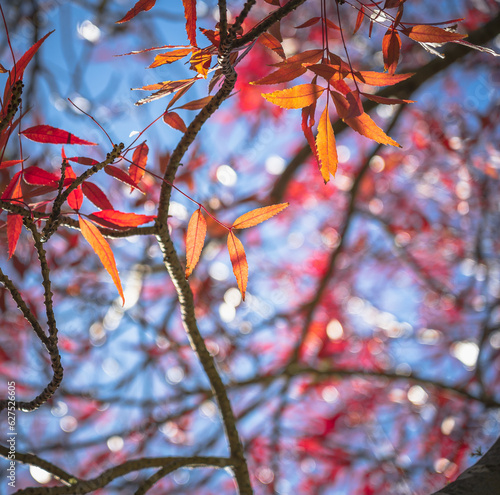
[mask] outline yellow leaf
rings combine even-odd
[[[337,169],[338,161],[334,132],[329,116],[328,107],[325,107],[320,119],[318,126],[318,131],[316,139],[316,143],[320,164],[320,170],[325,183],[326,184],[330,179],[330,174],[334,176]]]
[[[262,96],[267,100],[274,104],[278,105],[282,108],[293,109],[301,108],[309,106],[315,102],[321,95],[325,89],[325,88],[315,84],[302,84],[288,89],[280,90],[270,93],[263,93]]]
[[[239,289],[242,295],[242,299],[244,300],[248,278],[248,265],[243,245],[236,237],[232,231],[230,231],[227,239],[229,253],[234,275],[235,275]]]
[[[96,226],[79,215],[79,224],[83,236],[89,243],[94,251],[98,256],[104,267],[111,276],[116,287],[122,299],[123,305],[125,302],[124,294],[118,273],[114,256],[109,245]]]
[[[232,227],[234,228],[241,229],[251,227],[256,225],[272,217],[280,212],[290,205],[287,203],[282,203],[280,204],[273,205],[252,210],[237,218]]]
[[[186,268],[185,275],[187,279],[190,276],[199,260],[200,255],[203,248],[204,243],[207,230],[207,225],[205,219],[202,214],[200,208],[193,213],[193,214],[189,222],[186,237]]]

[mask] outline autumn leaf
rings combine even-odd
[[[23,177],[26,183],[33,185],[49,185],[56,186],[58,183],[60,177],[55,174],[51,173],[39,167],[35,166],[31,166],[24,170]]]
[[[175,112],[165,112],[164,116],[163,117],[164,122],[171,127],[184,133],[188,130],[182,118]]]
[[[136,227],[152,221],[157,217],[153,216],[131,213],[126,213],[114,210],[115,209],[108,209],[95,212],[91,215],[96,222],[99,220],[103,220],[107,222],[107,224],[112,224],[121,227]]]
[[[196,37],[196,23],[197,19],[196,6],[196,0],[183,0],[184,11],[186,20],[186,32],[189,40],[192,46],[195,47],[197,46]]]
[[[92,158],[86,157],[67,157],[66,160],[75,162],[84,165],[88,166],[92,166],[97,164],[100,162]]]
[[[263,93],[262,96],[267,100],[274,104],[279,106],[282,108],[292,109],[303,108],[309,106],[317,100],[326,89],[315,84],[302,84],[288,89],[280,90],[270,93]]]
[[[360,116],[348,118],[349,104],[346,98],[340,94],[332,91],[331,94],[333,100],[339,117],[349,126],[358,133],[381,144],[386,144],[398,147],[402,147],[398,143],[384,133],[366,113],[361,114]]]
[[[245,300],[245,296],[248,277],[248,265],[243,245],[239,239],[235,235],[232,230],[229,233],[227,241],[230,258],[233,269],[233,272],[236,278],[238,286],[242,296],[242,300]]]
[[[207,224],[200,208],[193,213],[189,222],[186,237],[186,266],[185,275],[186,279],[190,276],[199,260],[200,255],[203,248],[207,230]]]
[[[4,161],[0,163],[0,170],[3,169],[8,168],[12,166],[16,165],[25,161],[25,159],[19,159],[17,160],[10,160]]]
[[[354,34],[359,30],[365,17],[364,8],[363,4],[361,4],[361,6],[358,12],[358,13],[355,26],[353,33]]]
[[[80,184],[77,188],[70,192],[67,199],[68,204],[72,209],[78,211],[81,207],[83,200],[83,195]],[[76,175],[70,165],[67,165],[65,172],[65,177],[68,179],[76,179]]]
[[[122,23],[127,22],[143,11],[149,11],[155,4],[157,0],[139,0],[132,9],[130,9],[124,17],[115,23]]]
[[[373,86],[378,87],[393,85],[403,81],[409,78],[414,75],[414,73],[398,74],[394,74],[382,73],[371,71],[360,71],[358,72],[354,72],[354,75],[350,72],[346,74],[346,78],[354,79],[362,83]]]
[[[112,165],[107,165],[104,169],[105,173],[130,186],[137,189],[142,192],[141,187],[133,181],[133,180],[126,172],[119,168]]]
[[[113,207],[112,205],[102,190],[96,185],[90,182],[83,182],[81,187],[83,193],[94,205],[103,210],[110,209],[112,211]]]
[[[400,54],[401,44],[401,40],[399,34],[396,30],[389,29],[384,36],[382,44],[383,57],[384,61],[384,69],[388,71],[391,75],[395,73],[398,63]]]
[[[182,48],[184,49],[173,50],[173,51],[156,55],[154,62],[147,68],[153,68],[158,67],[165,64],[169,64],[179,60],[183,58],[192,52],[192,48]]]
[[[265,31],[257,40],[264,46],[273,51],[283,59],[286,59],[286,57],[282,46],[279,40],[271,34]]]
[[[61,144],[97,145],[97,144],[81,139],[66,131],[46,125],[38,125],[21,131],[21,132],[25,137],[33,141],[42,143]]]
[[[299,62],[303,64],[309,63],[312,64],[319,62],[323,55],[323,50],[319,49],[315,49],[313,50],[307,50],[303,52],[298,53],[288,58],[284,61],[278,62],[272,65],[276,67],[282,67],[294,63]]]
[[[198,110],[202,108],[207,104],[208,104],[213,97],[213,96],[209,95],[200,99],[194,100],[190,102],[184,104],[176,108],[180,109],[193,110]]]
[[[315,122],[314,117],[316,105],[315,104],[311,105],[302,109],[302,116],[301,127],[305,137],[318,163],[320,163],[320,161],[313,133],[312,128]]]
[[[386,104],[390,105],[399,104],[403,104],[414,103],[414,101],[412,100],[407,100],[395,98],[391,98],[383,97],[376,95],[365,93],[360,93],[368,99],[376,102],[380,104]]]
[[[133,154],[132,161],[133,162],[129,167],[129,175],[131,179],[135,184],[139,184],[141,180],[145,173],[145,168],[146,168],[149,149],[145,142],[136,147]]]
[[[338,163],[338,159],[333,128],[329,117],[328,106],[326,106],[321,116],[318,126],[318,131],[316,139],[316,144],[320,165],[320,169],[325,185],[330,179],[330,175],[335,176]]]
[[[446,30],[435,26],[425,25],[417,25],[402,30],[403,33],[415,41],[426,43],[443,43],[461,40],[467,37],[467,35]]]
[[[289,206],[289,203],[283,203],[259,208],[250,211],[242,215],[235,220],[232,226],[232,228],[240,229],[247,228],[257,225],[270,218],[282,211]]]
[[[295,26],[295,30],[296,29],[306,28],[315,25],[320,19],[320,17],[313,17],[309,19],[309,20],[298,26]]]
[[[151,85],[144,86],[140,88],[132,88],[135,90],[152,90],[150,91],[159,90],[156,92],[149,96],[139,100],[134,105],[141,105],[158,99],[168,95],[175,92],[188,88],[193,85],[197,77],[194,78],[189,79],[174,81],[164,81],[164,82]]]
[[[206,78],[210,67],[213,54],[209,49],[197,50],[199,51],[194,52],[190,59],[191,70],[194,70],[204,78]]]
[[[249,83],[255,85],[268,85],[282,83],[290,81],[295,79],[301,76],[308,70],[299,62],[284,65],[277,70],[270,74],[256,81]]]
[[[8,245],[8,249],[9,259],[13,256],[21,233],[23,224],[23,220],[22,215],[8,213],[7,220],[7,229]]]
[[[94,251],[97,255],[106,270],[110,275],[122,299],[122,303],[125,304],[125,299],[114,256],[112,251],[108,243],[94,224],[78,214],[80,228],[83,236],[91,246]]]
[[[14,175],[5,189],[2,194],[1,199],[6,200],[13,200],[22,201],[21,179],[22,171],[19,171]]]

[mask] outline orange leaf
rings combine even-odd
[[[273,51],[283,59],[286,59],[286,57],[282,46],[280,42],[276,37],[269,33],[265,32],[257,39],[261,44]]]
[[[200,255],[203,248],[207,230],[207,224],[204,217],[201,212],[201,209],[197,209],[193,214],[189,222],[186,237],[186,266],[185,275],[186,279],[190,276],[199,260]]]
[[[417,25],[402,30],[402,32],[415,41],[427,43],[442,43],[460,40],[467,37],[467,35],[453,32],[434,26],[424,25]]]
[[[320,169],[325,185],[330,179],[330,174],[334,176],[337,169],[338,161],[335,139],[332,125],[329,117],[328,106],[326,106],[321,116],[318,126],[318,133],[316,139],[316,143],[320,164]]]
[[[359,116],[348,118],[349,104],[344,96],[338,93],[332,91],[331,94],[333,100],[339,117],[354,130],[362,135],[382,144],[386,144],[398,147],[402,147],[398,143],[384,133],[366,113],[364,113]]]
[[[153,216],[131,213],[126,213],[110,209],[94,212],[92,216],[97,223],[99,218],[100,219],[104,220],[108,223],[110,223],[119,227],[136,227],[152,221],[157,217]]]
[[[401,44],[401,40],[398,32],[394,30],[389,29],[384,36],[382,44],[383,57],[384,61],[384,69],[388,71],[391,75],[395,73],[398,63],[399,59]]]
[[[364,7],[362,3],[358,13],[354,31],[353,34],[354,34],[358,31],[361,26],[365,16],[364,13]]]
[[[157,0],[139,0],[132,9],[130,9],[124,17],[115,23],[123,23],[128,21],[135,17],[138,14],[143,11],[149,11],[155,4]]]
[[[149,149],[146,143],[144,142],[135,148],[132,159],[133,163],[129,167],[129,175],[132,180],[135,184],[139,184],[141,180],[145,173],[145,168],[146,168]]]
[[[175,112],[165,112],[163,119],[165,123],[173,128],[178,130],[184,133],[188,130],[182,118]]]
[[[256,81],[249,83],[255,85],[266,85],[282,83],[290,81],[304,74],[307,70],[301,63],[297,62],[297,63],[286,64],[274,72]]]
[[[196,23],[197,19],[196,10],[196,0],[183,0],[183,3],[186,21],[186,32],[189,40],[192,46],[197,46],[196,39]]]
[[[288,89],[280,90],[270,93],[263,93],[262,96],[267,100],[276,105],[280,106],[281,108],[294,109],[306,107],[314,103],[321,95],[325,89],[325,88],[315,84],[302,84]]]
[[[156,55],[154,62],[147,68],[154,68],[165,64],[169,64],[174,62],[183,58],[187,55],[192,52],[192,48],[182,48],[184,49],[173,50],[173,51]]]
[[[314,117],[316,104],[302,109],[302,119],[301,126],[305,137],[319,165],[320,162],[314,136],[312,132],[312,128],[314,124]]]
[[[237,238],[232,231],[230,231],[227,239],[229,253],[231,262],[233,268],[233,272],[236,278],[238,286],[242,296],[242,300],[244,300],[248,278],[248,265],[243,245]]]
[[[7,220],[7,231],[8,243],[9,259],[13,256],[19,239],[23,224],[23,220],[22,215],[8,213]]]
[[[279,62],[271,65],[277,67],[281,67],[293,63],[297,62],[304,63],[317,63],[322,58],[323,54],[323,50],[319,49],[309,50],[297,54],[290,57],[284,61]]]
[[[203,76],[205,79],[209,71],[213,54],[211,53],[210,49],[197,50],[199,51],[194,52],[190,59],[191,69],[196,71],[202,76]]]
[[[380,87],[381,86],[386,86],[393,85],[405,80],[414,75],[414,73],[400,74],[394,74],[382,73],[370,71],[361,71],[357,72],[354,72],[354,78],[358,81],[368,85]],[[346,74],[346,77],[353,79],[353,74],[350,72]]]
[[[232,226],[232,228],[240,229],[247,228],[254,226],[274,216],[289,206],[288,202],[259,208],[250,211],[242,215],[236,219]]]
[[[115,285],[122,299],[123,305],[125,302],[124,295],[117,269],[115,259],[112,251],[109,245],[96,226],[89,221],[78,215],[80,228],[83,236],[91,246],[101,261],[105,269],[110,274]]]

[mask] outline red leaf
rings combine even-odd
[[[189,40],[192,46],[197,46],[196,39],[196,23],[197,19],[196,8],[196,0],[183,0],[183,3],[186,21],[186,32]]]
[[[82,191],[89,200],[95,205],[102,210],[113,209],[112,205],[106,196],[100,188],[96,185],[90,182],[82,182]]]
[[[259,208],[250,211],[241,216],[236,219],[232,226],[234,228],[240,229],[247,228],[257,225],[270,218],[282,211],[289,206],[289,203],[283,203]]]
[[[359,29],[360,28],[365,17],[364,12],[364,7],[361,3],[361,6],[358,13],[354,31],[353,34],[355,34]]]
[[[208,103],[209,103],[213,96],[209,95],[200,99],[194,100],[190,102],[184,104],[176,108],[180,109],[193,110],[198,110],[202,108]]]
[[[427,43],[442,43],[461,40],[467,37],[467,35],[453,32],[435,26],[425,25],[417,25],[402,30],[402,32],[415,41]]]
[[[14,175],[2,194],[1,199],[8,200],[15,200],[22,201],[23,197],[21,187],[21,177],[22,171],[19,171]]]
[[[26,137],[31,140],[36,142],[58,144],[69,144],[92,145],[97,145],[94,143],[81,139],[66,131],[46,125],[38,125],[20,132]]]
[[[92,166],[97,164],[100,163],[96,160],[91,158],[85,157],[68,157],[70,158],[66,158],[66,160],[75,162],[84,165],[88,166]]]
[[[111,276],[116,287],[122,299],[123,305],[125,302],[124,295],[117,269],[115,259],[111,249],[108,243],[99,231],[98,228],[89,221],[78,215],[79,219],[79,223],[82,234],[99,258],[104,267]]]
[[[330,175],[336,176],[335,175],[337,169],[338,161],[335,138],[332,125],[329,117],[328,106],[326,106],[321,116],[318,126],[318,133],[316,139],[316,144],[320,165],[320,169],[325,185],[330,179]]]
[[[7,226],[8,248],[9,254],[8,258],[10,259],[13,255],[15,251],[18,241],[22,229],[23,221],[22,215],[8,213],[7,220]]]
[[[5,161],[0,163],[0,170],[3,169],[10,167],[23,162],[26,160],[24,159],[25,160],[18,159],[20,160],[11,160]]]
[[[299,29],[309,27],[317,23],[320,19],[320,17],[312,17],[307,21],[300,25],[295,27],[295,29]]]
[[[12,85],[18,81],[23,78],[24,71],[31,60],[42,44],[46,39],[46,38],[55,31],[51,31],[38,41],[28,50],[27,50],[14,66],[9,77],[6,82],[6,86],[4,92],[4,96],[3,101],[5,106],[10,102],[11,94],[11,89]],[[4,112],[2,111],[2,117]],[[6,111],[6,107],[4,110]]]
[[[164,122],[173,128],[178,130],[184,133],[188,130],[184,122],[180,116],[175,112],[165,112],[164,116],[163,117]]]
[[[384,36],[383,40],[382,47],[384,62],[384,69],[388,71],[391,75],[395,73],[398,63],[399,59],[401,44],[401,40],[398,32],[394,30],[389,29]]]
[[[132,187],[137,189],[142,192],[142,190],[138,184],[134,183],[130,176],[126,172],[122,170],[117,167],[111,165],[107,165],[103,170],[109,175]]]
[[[70,193],[67,200],[70,207],[75,210],[78,211],[81,207],[83,200],[83,194],[80,186],[79,186]],[[67,165],[65,172],[65,179],[76,179],[76,175],[70,165]]]
[[[129,167],[129,175],[131,179],[135,184],[139,184],[141,180],[145,173],[145,168],[146,168],[149,149],[145,142],[138,146],[134,151],[132,159],[133,163]]]
[[[207,227],[206,221],[200,210],[202,209],[197,209],[193,214],[189,222],[186,237],[186,266],[185,275],[186,279],[190,276],[199,260],[200,255],[203,248],[206,235]]]
[[[23,177],[26,183],[33,185],[46,185],[57,186],[59,178],[56,174],[51,173],[43,169],[36,166],[32,166],[25,169],[24,172]]]
[[[149,11],[155,4],[157,0],[139,0],[132,9],[130,9],[124,17],[115,23],[122,23],[126,22],[130,20],[143,11]]]
[[[110,209],[95,212],[91,215],[95,218],[95,222],[99,219],[105,220],[108,223],[110,223],[119,227],[136,227],[144,224],[150,222],[156,218],[155,216],[144,215],[132,213],[126,213]]]
[[[248,265],[243,245],[242,244],[232,231],[230,231],[227,239],[228,249],[233,270],[233,272],[236,278],[238,286],[242,296],[242,300],[244,300],[248,278]]]

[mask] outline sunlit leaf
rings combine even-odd
[[[92,158],[86,157],[68,157],[67,160],[70,161],[78,163],[84,165],[88,166],[92,166],[97,164],[100,162],[99,161]]]
[[[356,21],[355,28],[353,32],[354,35],[360,28],[365,17],[364,8],[363,4],[361,4],[360,9],[359,9]]]
[[[335,176],[336,170],[337,170],[338,160],[334,133],[327,106],[326,106],[321,116],[318,126],[318,131],[316,139],[316,144],[320,165],[320,169],[325,185],[330,179],[330,175]]]
[[[157,217],[153,216],[131,213],[126,213],[118,211],[111,209],[107,209],[92,213],[92,217],[97,220],[97,219],[101,219],[116,226],[121,227],[136,227],[152,221]]]
[[[192,46],[195,47],[197,46],[196,37],[196,23],[197,19],[196,6],[196,0],[183,0],[184,11],[186,20],[186,32],[189,40]]]
[[[21,134],[33,141],[42,143],[63,144],[94,145],[97,144],[79,138],[68,132],[48,125],[38,125],[21,131]]]
[[[259,208],[250,211],[242,215],[235,220],[232,227],[238,229],[248,228],[257,225],[262,222],[274,216],[289,206],[288,202]]]
[[[288,89],[280,90],[270,93],[263,93],[262,96],[267,100],[274,104],[279,106],[282,108],[292,109],[301,108],[308,106],[315,102],[321,95],[324,91],[326,89],[315,84],[302,84]]]
[[[243,245],[239,239],[235,235],[232,230],[229,233],[227,241],[229,253],[234,275],[235,275],[240,292],[244,301],[245,298],[246,289],[248,278],[248,265]]]
[[[106,270],[110,275],[122,299],[122,303],[125,304],[125,299],[114,256],[112,251],[108,243],[94,224],[78,214],[80,228],[83,236],[91,246],[94,251],[97,255]]]
[[[112,205],[102,190],[96,185],[90,182],[82,182],[82,191],[89,200],[95,205],[99,208],[104,210],[108,209],[112,210],[113,206]]]
[[[19,159],[17,160],[7,160],[0,163],[0,170],[3,169],[8,168],[12,166],[16,165],[25,161],[25,159],[23,160]]]
[[[169,64],[179,60],[183,58],[192,52],[192,48],[182,48],[184,49],[173,50],[173,51],[156,55],[154,62],[147,68],[154,68],[165,64]]]
[[[137,189],[142,192],[141,187],[132,180],[132,179],[126,172],[119,168],[112,165],[107,165],[103,170],[109,175],[132,187]]]
[[[51,173],[39,167],[35,166],[32,166],[25,169],[24,172],[23,177],[26,183],[33,185],[52,185],[54,186],[58,184],[59,178],[56,174]]]
[[[354,78],[358,81],[368,85],[379,87],[393,85],[403,81],[409,78],[414,75],[414,73],[398,74],[394,74],[382,73],[371,71],[361,71],[357,72],[354,72],[354,76],[351,72],[346,73],[346,77],[352,79]]]
[[[193,213],[189,222],[186,237],[186,266],[185,275],[187,279],[190,276],[199,260],[200,255],[203,248],[207,230],[207,224],[200,208]]]
[[[414,101],[395,98],[389,98],[383,97],[376,95],[364,93],[360,93],[367,98],[380,104],[389,104],[387,105],[401,104],[414,103]]]
[[[250,83],[256,85],[268,85],[282,83],[290,81],[295,79],[300,76],[304,74],[307,70],[301,63],[297,62],[284,65],[277,70],[270,74],[258,80]]]
[[[467,37],[467,35],[458,33],[434,26],[426,25],[416,25],[402,30],[402,32],[415,41],[427,43],[443,43],[461,40]]]
[[[135,184],[139,184],[139,183],[144,175],[147,163],[149,148],[145,142],[137,146],[133,153],[132,162],[129,167],[129,175],[131,179]]]
[[[22,215],[8,213],[7,220],[7,227],[8,249],[8,257],[9,259],[14,255],[15,251],[22,229],[23,224],[23,220]]]
[[[70,207],[75,210],[78,211],[81,207],[83,200],[83,195],[80,184],[77,188],[70,192],[67,200]],[[70,165],[67,165],[65,172],[65,177],[68,179],[76,179],[76,175]]]
[[[124,17],[115,23],[122,23],[126,22],[130,20],[143,11],[149,11],[155,4],[157,0],[139,0],[132,9],[130,9]]]
[[[279,56],[284,59],[286,58],[283,48],[279,40],[271,34],[265,31],[258,39],[261,44],[275,52]]]
[[[200,99],[194,100],[190,102],[184,104],[176,108],[180,109],[193,110],[198,110],[202,108],[208,103],[209,103],[213,96],[209,95]]]
[[[16,200],[21,201],[23,197],[21,187],[21,177],[23,172],[19,171],[14,175],[5,189],[2,194],[1,199],[8,200]]]
[[[401,44],[401,40],[399,34],[396,30],[389,29],[384,36],[382,44],[383,57],[384,61],[384,69],[388,71],[391,75],[395,73],[398,63],[400,54]]]
[[[165,112],[165,113],[163,117],[164,122],[171,127],[184,133],[188,130],[182,118],[175,112]]]

